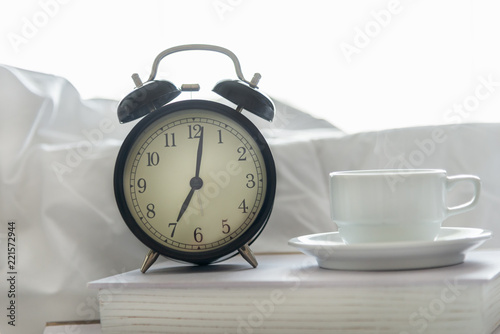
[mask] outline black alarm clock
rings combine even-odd
[[[271,100],[258,91],[259,74],[255,74],[251,82],[244,79],[238,59],[230,50],[216,46],[199,44],[178,46],[161,52],[156,58],[148,81],[143,84],[137,74],[132,75],[137,88],[121,101],[117,109],[119,121],[124,123],[143,117],[133,128],[124,141],[118,154],[114,172],[114,187],[116,202],[123,219],[133,234],[150,249],[141,268],[144,274],[160,255],[179,261],[202,265],[222,261],[239,253],[255,268],[257,262],[249,246],[259,235],[267,223],[273,207],[276,185],[276,174],[274,161],[269,146],[256,126],[240,112],[244,109],[271,122],[274,116],[274,106]],[[195,99],[172,101],[183,91],[200,90],[198,85],[184,85],[179,89],[169,81],[155,80],[159,62],[166,56],[176,52],[189,50],[215,51],[226,55],[233,61],[238,79],[218,82],[212,91],[235,104],[236,108],[209,100]]]

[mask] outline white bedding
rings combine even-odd
[[[74,87],[67,81],[59,77],[0,66],[0,174],[1,178],[0,195],[0,274],[8,272],[6,257],[7,221],[16,221],[17,251],[16,255],[18,316],[15,333],[40,333],[46,321],[98,319],[98,306],[94,291],[87,291],[86,282],[137,268],[143,259],[147,249],[129,233],[116,208],[112,186],[112,177],[115,159],[121,142],[133,125],[119,125],[116,116],[116,101],[100,100],[82,101]],[[500,178],[497,174],[500,169],[500,124],[463,124],[409,128],[346,135],[326,122],[312,117],[277,102],[278,115],[274,125],[256,121],[269,141],[276,162],[278,183],[274,209],[267,227],[252,247],[255,252],[294,252],[287,244],[288,239],[304,234],[336,230],[329,218],[328,193],[328,172],[340,170],[385,168],[444,168],[451,174],[476,174],[482,179],[483,187],[480,203],[475,210],[451,218],[445,222],[445,226],[466,226],[486,228],[499,235]],[[451,203],[465,202],[471,189],[457,187],[452,193]],[[494,237],[482,247],[500,247],[500,239]],[[7,291],[7,280],[1,279],[0,292]],[[9,332],[3,320],[0,324],[0,333]]]

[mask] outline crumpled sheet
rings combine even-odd
[[[0,65],[0,272],[3,276],[8,271],[6,249],[8,221],[16,221],[17,323],[15,328],[7,327],[6,321],[0,322],[0,333],[40,333],[46,321],[81,320],[99,319],[96,291],[87,291],[86,282],[138,268],[148,250],[132,234],[123,222],[115,204],[112,183],[115,159],[122,141],[134,124],[120,125],[116,117],[117,101],[101,100],[81,100],[76,89],[66,79]],[[274,123],[266,124],[249,115],[261,128],[271,147],[276,162],[278,182],[274,209],[267,226],[252,248],[256,252],[295,252],[286,242],[294,236],[337,230],[329,218],[328,175],[330,171],[381,168],[444,168],[451,174],[475,174],[482,178],[483,186],[480,202],[476,210],[447,219],[444,225],[479,227],[499,232],[500,178],[497,174],[500,169],[500,124],[463,124],[421,127],[346,135],[326,122],[309,116],[285,105],[278,104],[278,114]],[[470,189],[457,187],[451,194],[451,203],[465,202],[470,196]],[[492,239],[482,247],[500,247],[500,240]],[[0,293],[5,294],[8,282],[4,278],[0,282]]]
[[[296,132],[295,136],[288,136],[269,138],[278,169],[278,186],[275,207],[266,231],[256,242],[256,246],[264,244],[265,248],[275,251],[284,251],[283,245],[293,236],[331,231],[337,229],[330,219],[328,185],[330,172],[335,171],[371,169],[433,168],[446,170],[448,175],[469,174],[481,177],[481,193],[478,205],[471,211],[450,217],[444,221],[443,226],[452,227],[474,227],[492,230],[494,237],[483,244],[481,248],[500,248],[500,124],[456,124],[449,125],[417,127],[352,134],[341,134],[337,132],[323,132],[312,129]],[[472,195],[472,186],[465,183],[459,183],[448,192],[448,206],[453,206],[468,202]]]

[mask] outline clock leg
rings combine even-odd
[[[249,247],[248,244],[246,244],[237,250],[239,251],[239,252],[244,259],[254,268],[256,268],[258,264],[258,263],[252,251]]]
[[[144,273],[150,268],[157,259],[159,255],[159,253],[152,250],[149,250],[148,254],[147,254],[141,267],[141,272]]]

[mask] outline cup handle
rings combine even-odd
[[[457,206],[451,207],[447,207],[447,216],[453,215],[468,211],[474,208],[478,202],[481,190],[481,185],[480,178],[476,176],[470,175],[459,175],[455,176],[451,176],[447,177],[447,191],[454,187],[455,184],[462,181],[466,181],[472,183],[474,189],[474,193],[472,199],[468,202]]]

